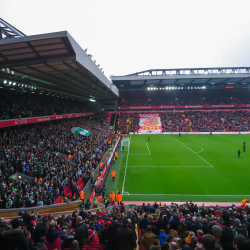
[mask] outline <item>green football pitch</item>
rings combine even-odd
[[[239,202],[243,199],[250,198],[250,135],[236,134],[238,135],[181,135],[181,138],[177,135],[130,135],[130,145],[123,155],[117,188],[118,190],[122,190],[124,201],[177,201],[224,202]],[[243,142],[246,141],[246,152],[243,152]],[[238,158],[237,150],[241,150],[242,154]],[[150,136],[150,142],[147,141]]]

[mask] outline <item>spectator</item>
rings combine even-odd
[[[202,239],[202,245],[203,243],[204,250],[215,250],[215,240],[214,236],[213,236],[209,234],[205,234]]]
[[[6,230],[2,232],[3,242],[3,243],[1,246],[2,249],[7,250],[12,250],[16,249],[21,250],[29,250],[29,247],[28,242],[23,231],[24,230],[19,229],[20,223],[20,221],[19,220],[15,218],[12,222],[12,230]]]
[[[221,243],[222,247],[223,250],[233,250],[233,233],[231,229],[229,228],[221,228],[220,226],[216,225],[214,225],[211,231],[213,236]]]
[[[167,237],[167,233],[166,235],[165,232],[162,228],[160,231],[160,236],[159,234],[160,240],[160,244],[164,244],[162,243],[166,242]]]
[[[70,248],[72,243],[75,239],[73,234],[73,230],[72,229],[68,231],[67,237],[64,241],[64,245],[63,243],[64,248]]]
[[[157,249],[161,249],[161,247],[159,239],[154,239],[153,244],[149,246],[151,247],[149,248],[150,250]]]
[[[123,225],[122,227],[117,229],[115,235],[114,239],[115,241],[116,249],[123,250],[131,250],[136,249],[136,239],[134,233],[129,227],[129,221],[126,219],[123,220]]]
[[[88,234],[87,225],[82,221],[82,217],[80,216],[79,215],[76,219],[75,237],[75,238],[78,242],[81,250],[85,242],[85,238],[86,239],[88,238]]]
[[[47,232],[46,230],[45,237],[47,244],[48,250],[61,249],[61,242],[60,237],[59,237],[61,233],[61,229],[56,226],[56,222],[55,221],[51,221],[49,224],[49,228]]]
[[[151,231],[151,227],[149,224],[146,228],[146,232],[145,233],[142,237],[140,244],[146,248],[144,249],[148,249],[149,245],[153,243],[154,239],[154,235],[155,236]]]
[[[234,243],[234,249],[237,250],[248,250],[250,249],[250,245],[248,241],[246,239],[242,234],[238,234],[234,236],[233,245]]]
[[[182,250],[195,250],[198,240],[195,236],[192,236],[191,239],[191,243],[189,243],[183,246]]]
[[[113,215],[113,219],[112,223],[109,224],[107,229],[106,232],[106,233],[105,237],[107,242],[108,247],[110,250],[114,250],[115,248],[115,241],[114,239],[117,229],[121,227],[122,226],[118,223],[117,219],[117,215]]]
[[[168,242],[164,242],[161,246],[161,250],[169,250],[170,248],[170,247]]]
[[[141,219],[139,224],[140,228],[146,230],[147,226],[151,224],[150,223],[148,219],[147,220],[148,216],[149,215],[145,214],[143,219]]]
[[[71,249],[69,250],[82,250],[79,248],[79,244],[77,240],[74,240],[71,245]]]
[[[38,250],[44,247],[47,249],[46,246],[45,241],[45,237],[41,237],[40,242],[37,243],[36,246]]]
[[[49,224],[49,220],[47,218],[43,218],[43,222],[39,222],[35,228],[33,236],[33,239],[35,244],[41,241],[40,240],[40,239],[45,236],[45,232],[48,230]]]
[[[203,233],[204,232],[200,229],[198,230],[197,231],[197,238],[199,243],[202,243]]]
[[[93,243],[98,244],[99,243],[99,239],[94,230],[90,230],[89,232],[89,236],[88,241],[89,243]]]

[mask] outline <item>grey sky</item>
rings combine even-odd
[[[0,0],[0,16],[27,35],[32,35],[66,30],[70,33],[83,49],[87,48],[89,52],[105,72],[105,76],[114,75],[123,75],[149,69],[164,68],[205,67],[230,66],[250,66],[250,1],[214,0],[185,0],[145,1],[93,0]]]

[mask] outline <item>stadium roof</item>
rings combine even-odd
[[[223,68],[195,68],[173,69],[158,69],[148,70],[127,75],[123,76],[111,76],[112,82],[116,85],[119,90],[149,89],[149,86],[160,87],[170,86],[175,87],[180,86],[185,86],[185,88],[191,86],[206,86],[209,88],[220,88],[230,85],[230,88],[234,88],[231,86],[238,86],[240,85],[246,87],[250,87],[250,67],[227,67]]]
[[[34,83],[39,90],[43,90],[71,96],[89,99],[105,100],[116,99],[118,96],[118,90],[107,78],[99,68],[71,36],[67,31],[53,33],[5,39],[0,39],[0,76],[2,79],[6,78],[18,82],[23,82]]]

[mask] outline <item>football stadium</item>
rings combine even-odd
[[[250,67],[172,68],[150,69],[125,75],[113,75],[107,78],[103,70],[92,57],[67,31],[31,35],[27,35],[0,17],[0,249],[7,250],[81,250],[136,250],[160,249],[207,250],[245,250],[250,249],[250,183],[248,179],[250,173]]]

